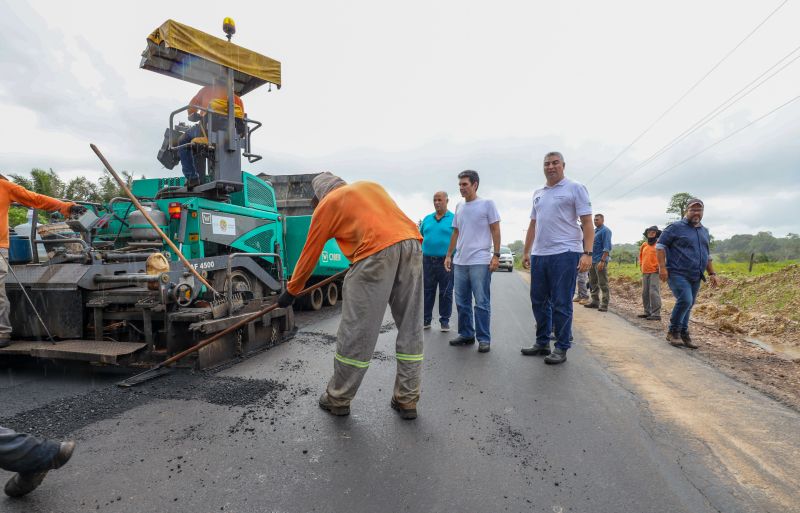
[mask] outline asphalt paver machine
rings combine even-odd
[[[275,301],[286,282],[285,243],[286,225],[270,183],[242,170],[243,159],[251,163],[261,158],[252,151],[251,138],[262,123],[226,107],[234,104],[234,94],[241,97],[262,86],[281,87],[281,63],[230,42],[235,28],[228,18],[224,25],[227,41],[169,19],[148,36],[140,68],[203,86],[224,87],[227,93],[224,115],[210,105],[184,106],[172,112],[158,160],[169,169],[177,165],[181,148],[190,148],[202,180],[191,188],[183,177],[134,180],[130,189],[147,216],[126,197],[116,198],[103,209],[66,222],[68,229],[46,231],[43,242],[48,245],[50,260],[15,265],[6,285],[12,308],[13,341],[9,347],[0,350],[0,354],[89,361],[118,365],[153,365],[196,344],[199,340],[223,331]],[[247,324],[184,359],[182,363],[203,368],[276,343],[294,328],[293,310],[277,308],[256,321]],[[191,107],[207,114],[203,118],[203,136],[186,141],[188,126],[174,121]],[[209,286],[205,285],[179,261],[175,247]],[[149,216],[173,244],[169,245],[145,218]],[[36,319],[39,312],[47,329]],[[48,330],[54,341],[42,336]]]

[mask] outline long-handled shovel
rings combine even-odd
[[[264,315],[278,308],[277,303],[266,307],[244,318],[225,329],[199,342],[195,345],[173,356],[162,362],[153,368],[119,382],[117,385],[121,387],[131,387],[170,372],[168,366],[212,343],[222,337],[232,332],[249,323],[257,320]],[[303,296],[318,288],[344,277],[348,270],[346,270],[332,276],[301,291],[297,297]]]

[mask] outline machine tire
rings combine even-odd
[[[309,310],[316,311],[320,310],[322,308],[324,301],[324,296],[323,292],[321,288],[317,288],[308,294],[307,299],[307,305]]]
[[[234,269],[231,274],[231,279],[234,285],[234,292],[248,290],[252,292],[255,298],[263,297],[263,284],[257,280],[257,278],[247,271],[242,269]],[[214,273],[212,282],[212,286],[220,293],[226,294],[228,289],[229,285],[225,271],[219,271]]]
[[[324,298],[324,302],[325,306],[335,306],[337,302],[339,297],[339,292],[337,283],[329,283],[325,289]]]

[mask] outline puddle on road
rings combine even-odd
[[[756,338],[749,337],[745,337],[746,342],[761,348],[779,357],[793,361],[800,360],[800,348],[786,344],[771,342],[766,342]]]

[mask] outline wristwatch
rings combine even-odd
[[[499,258],[501,254],[499,252],[495,252],[494,251],[493,256]]]
[[[584,251],[583,254],[588,256],[592,256],[592,251]]]

